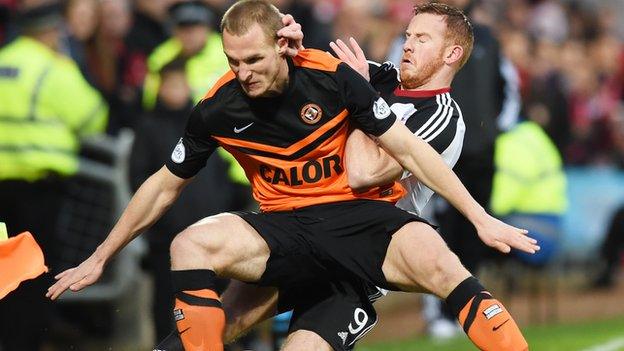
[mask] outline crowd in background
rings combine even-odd
[[[67,0],[62,2],[63,23],[60,40],[55,49],[73,60],[88,83],[98,91],[107,103],[109,112],[106,133],[116,136],[123,127],[137,131],[137,140],[131,166],[134,171],[132,182],[134,187],[162,165],[173,146],[165,137],[173,140],[180,135],[191,106],[228,67],[219,45],[215,48],[207,44],[212,36],[218,36],[219,19],[232,0],[203,0],[209,11],[205,16],[196,17],[184,11],[177,13],[175,5],[186,0]],[[500,49],[506,61],[512,64],[511,77],[517,84],[520,101],[518,117],[534,121],[541,125],[557,147],[566,165],[606,165],[624,168],[624,21],[624,2],[616,0],[455,0],[460,7],[469,10],[472,21],[488,27],[500,43]],[[426,0],[273,0],[274,4],[285,13],[290,13],[302,24],[305,35],[304,46],[329,51],[329,41],[356,37],[369,59],[377,61],[396,60],[405,28],[412,17],[412,6]],[[20,36],[20,14],[26,10],[49,4],[51,0],[0,0],[0,51]],[[239,198],[214,200],[210,212],[248,207],[239,197],[249,195],[240,189],[240,174],[227,163],[232,161],[223,155],[209,165],[211,179],[220,184],[204,184],[216,188],[229,181]],[[153,268],[167,262],[168,244],[180,226],[188,225],[198,218],[187,218],[192,207],[198,216],[209,214],[199,206],[188,205],[180,212],[187,216],[172,215],[154,230],[163,232],[165,240],[150,242],[152,252],[156,254],[148,264]],[[182,48],[172,49],[168,42],[175,35],[182,43]],[[170,329],[169,322],[157,327],[159,337]],[[196,32],[187,25],[198,23],[205,27]],[[169,310],[167,303],[157,303],[164,314]],[[476,46],[472,56],[486,55]],[[199,204],[204,200],[190,198],[186,202]],[[217,174],[228,174],[228,179],[218,179]],[[193,79],[210,76],[196,84]],[[203,194],[203,188],[188,196]],[[168,272],[166,265],[157,269]],[[209,66],[211,72],[201,71]]]
[[[546,129],[561,151],[567,164],[613,164],[624,167],[624,112],[621,105],[624,70],[624,56],[622,48],[624,25],[618,20],[624,12],[624,5],[619,1],[569,0],[482,0],[474,2],[473,20],[489,25],[502,44],[502,51],[514,65],[519,75],[524,114],[536,115],[545,122]],[[66,25],[64,41],[59,49],[76,61],[87,78],[106,98],[111,108],[109,131],[115,133],[121,126],[134,126],[140,111],[140,92],[147,69],[147,58],[153,49],[172,35],[166,9],[176,0],[67,0],[65,9]],[[370,59],[384,62],[396,37],[401,35],[411,16],[412,0],[275,0],[275,4],[283,11],[291,13],[303,24],[306,46],[328,49],[328,40],[352,36],[358,39]],[[0,5],[0,41],[9,41],[14,34],[11,22],[20,2],[16,0],[1,0]],[[219,16],[231,2],[227,0],[204,0],[214,12],[213,28],[217,30]],[[43,0],[23,0],[23,7]]]

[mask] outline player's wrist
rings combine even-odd
[[[484,208],[475,202],[475,206],[465,215],[473,225],[478,229],[483,228],[491,217]]]

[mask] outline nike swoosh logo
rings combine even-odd
[[[180,335],[181,335],[185,332],[191,328],[189,327],[188,327],[182,331],[177,334]]]
[[[253,122],[251,122],[251,123],[241,128],[234,127],[234,131],[235,133],[239,133],[245,130],[250,127],[255,123]]]
[[[495,326],[491,329],[494,331],[498,330],[499,328],[503,326],[503,325],[509,321],[509,319],[505,320],[504,322],[497,326]]]

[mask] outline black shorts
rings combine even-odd
[[[265,213],[245,212],[236,213],[253,227],[269,245],[270,253],[265,272],[256,284],[281,288],[295,288],[333,280],[340,280],[344,277],[355,276],[378,286],[391,290],[399,290],[385,280],[382,270],[382,266],[392,235],[408,222],[416,221],[427,222],[418,216],[400,209],[388,202],[369,200],[358,200],[336,203],[317,205],[291,211]]]
[[[377,315],[372,303],[381,295],[380,291],[373,285],[358,278],[354,277],[336,281],[330,281],[306,287],[287,289],[281,289],[279,293],[278,312],[293,310],[292,318],[290,322],[289,333],[299,330],[308,330],[316,333],[328,343],[334,350],[343,351],[353,350],[355,343],[371,330],[377,323]]]

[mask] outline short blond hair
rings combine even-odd
[[[438,3],[437,2],[420,5],[414,6],[414,16],[421,14],[431,14],[443,16],[447,25],[446,40],[453,45],[458,45],[462,47],[464,52],[458,68],[461,68],[467,61],[473,48],[474,40],[473,26],[469,20],[463,12],[457,8],[446,4]]]
[[[242,0],[231,6],[225,13],[221,22],[221,31],[230,33],[237,36],[241,36],[247,33],[254,24],[258,24],[268,39],[277,42],[277,31],[283,27],[279,10],[267,1],[261,0]]]

